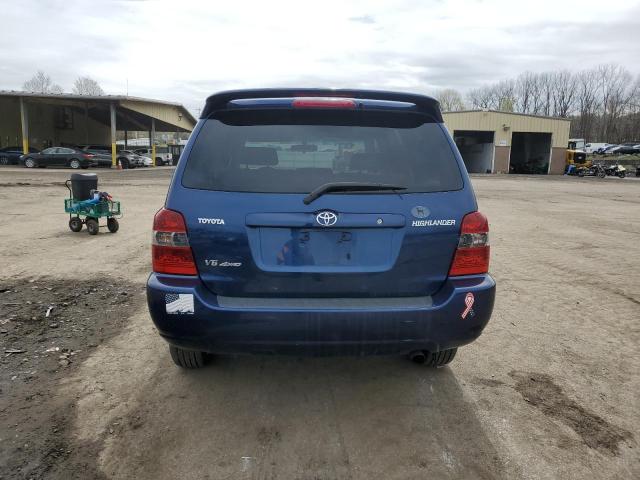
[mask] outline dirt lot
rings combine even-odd
[[[61,206],[69,171],[1,168],[0,177],[0,478],[273,479],[328,479],[519,478],[531,479],[640,478],[640,253],[640,182],[634,179],[474,177],[480,208],[490,217],[492,232],[492,271],[499,285],[493,319],[478,342],[462,349],[451,366],[433,371],[400,358],[324,358],[222,357],[202,371],[182,371],[172,365],[165,344],[154,331],[144,304],[143,286],[150,267],[149,244],[152,215],[163,203],[171,169],[99,172],[102,188],[122,199],[126,214],[118,234],[71,234]]]

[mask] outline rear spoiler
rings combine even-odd
[[[438,101],[431,97],[417,94],[371,90],[347,89],[326,89],[312,88],[290,89],[266,88],[264,89],[236,90],[219,92],[208,97],[200,118],[204,119],[209,118],[213,112],[227,109],[229,101],[245,99],[284,98],[307,97],[339,97],[412,103],[416,105],[418,111],[432,117],[435,122],[444,123]]]

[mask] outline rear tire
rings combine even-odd
[[[81,165],[80,161],[76,159],[73,159],[69,162],[69,166],[73,169],[78,169],[82,166]]]
[[[98,221],[94,218],[87,218],[85,222],[87,229],[88,233],[91,235],[97,235],[99,231],[99,225]]]
[[[425,365],[432,367],[440,367],[449,364],[454,358],[457,352],[457,348],[453,348],[451,349],[445,350],[434,353],[430,353],[425,363]]]
[[[206,363],[205,352],[186,350],[170,345],[169,348],[172,360],[178,367],[189,369],[196,369],[204,367]]]
[[[118,231],[119,227],[119,223],[116,218],[111,217],[107,219],[107,226],[108,230],[112,233],[116,233]]]
[[[69,227],[71,231],[76,232],[76,233],[81,231],[83,225],[82,220],[78,217],[72,217],[69,221]]]

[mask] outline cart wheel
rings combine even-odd
[[[94,235],[98,234],[99,230],[99,225],[98,221],[94,218],[87,218],[85,222],[86,224],[87,230],[90,235]]]
[[[69,221],[69,227],[71,231],[76,232],[80,232],[82,229],[82,224],[83,226],[82,220],[78,217],[72,217]]]
[[[119,227],[119,223],[116,218],[110,217],[107,220],[107,226],[108,230],[112,233],[116,233],[118,231]]]

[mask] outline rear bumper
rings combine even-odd
[[[171,344],[179,347],[215,353],[267,353],[305,355],[355,355],[402,354],[417,350],[439,351],[470,343],[479,336],[490,319],[495,297],[495,281],[488,275],[478,275],[449,279],[439,292],[422,305],[418,305],[413,301],[404,306],[396,299],[387,306],[360,306],[339,309],[329,300],[325,308],[321,307],[322,300],[311,302],[306,306],[284,301],[280,307],[277,300],[269,299],[262,306],[257,298],[243,306],[236,304],[231,306],[205,288],[198,277],[163,275],[154,273],[149,277],[147,285],[147,298],[150,314],[161,335]],[[179,299],[186,302],[183,306],[184,313],[167,313],[167,303],[175,302],[180,293],[184,296]],[[466,308],[465,299],[470,292],[475,298],[470,312],[462,319],[462,315]]]

